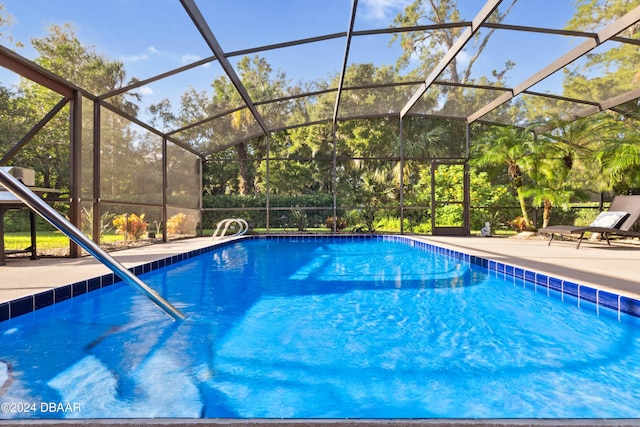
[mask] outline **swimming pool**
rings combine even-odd
[[[0,418],[149,418],[153,417],[210,418],[637,418],[640,413],[640,376],[636,368],[640,353],[638,318],[623,314],[633,302],[597,290],[400,237],[324,238],[250,238],[173,262],[166,267],[144,273],[141,278],[190,317],[176,323],[125,284],[111,285],[0,324]],[[618,309],[603,308],[603,302]]]

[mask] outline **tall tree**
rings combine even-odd
[[[441,27],[426,31],[409,31],[393,37],[391,42],[399,41],[404,52],[398,60],[396,66],[399,72],[408,68],[417,59],[420,65],[415,70],[410,70],[410,74],[417,78],[424,78],[454,45],[466,27],[452,27],[443,25],[463,21],[457,0],[414,0],[394,19],[394,26],[403,27],[426,25],[441,25]],[[460,84],[473,83],[472,70],[496,29],[476,33],[465,49],[467,59],[464,63],[455,56],[438,79]],[[444,95],[444,102],[441,107],[444,111],[458,111],[469,102],[473,102],[479,107],[491,99],[479,99],[476,92],[472,98],[466,97],[463,90],[442,88],[443,94],[434,89],[427,94],[434,105],[442,104],[436,99]],[[502,87],[507,73],[515,64],[508,59],[501,67],[492,71],[491,76],[484,76],[475,83],[491,83]],[[504,12],[495,11],[489,19],[490,22],[501,22],[518,0],[511,0]],[[473,17],[464,17],[469,20]]]
[[[71,25],[67,24],[61,26],[53,25],[49,28],[49,33],[43,37],[34,39],[30,42],[39,54],[35,62],[52,72],[93,93],[107,93],[122,86],[126,77],[123,64],[117,61],[111,61],[96,52],[94,48],[83,45],[77,38]],[[69,132],[68,109],[59,114],[30,142],[29,146],[18,154],[15,161],[35,168],[42,176],[44,186],[62,189],[68,188],[69,168]],[[47,114],[60,100],[59,95],[29,80],[22,78],[19,86],[20,100],[27,116],[35,123]],[[122,95],[111,101],[134,116],[137,112],[137,108],[131,97]],[[118,125],[122,136],[127,124],[122,121]]]
[[[239,76],[253,102],[278,98],[287,95],[289,82],[285,73],[279,71],[275,72],[265,59],[257,56],[251,57],[245,57],[241,59],[237,66]],[[265,153],[264,138],[261,137],[253,140],[251,145],[247,142],[241,142],[234,145],[234,149],[238,157],[239,170],[238,183],[238,190],[240,194],[249,194],[251,190],[251,181],[249,167],[249,159],[252,154],[262,157]],[[227,77],[219,77],[213,81],[214,94],[211,105],[211,111],[219,111],[232,110],[244,104],[240,95]],[[230,117],[230,126],[238,133],[249,136],[256,128],[256,121],[248,108],[242,108],[233,112]],[[277,120],[286,115],[287,111],[281,111],[277,104],[271,104],[268,110],[264,110],[263,115],[273,115],[272,120]]]

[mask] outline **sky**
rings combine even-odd
[[[2,44],[8,45],[6,35],[25,44],[16,52],[32,60],[37,55],[28,41],[46,35],[51,24],[72,23],[78,40],[110,59],[123,61],[128,77],[144,79],[212,55],[211,51],[203,40],[178,0],[0,0],[13,22],[9,28],[2,28]],[[352,4],[350,0],[195,0],[225,52],[347,31]],[[571,48],[571,40],[554,36],[527,36],[526,43],[515,38],[519,34],[495,34],[486,52],[491,53],[477,62],[478,73],[482,74],[499,67],[508,59],[517,63],[508,81],[514,85],[525,79]],[[284,71],[293,82],[310,81],[339,72],[345,49],[345,39],[341,38],[311,45],[261,53],[274,69]],[[573,12],[572,0],[519,0],[505,23],[553,28],[562,28]],[[170,98],[175,107],[187,86],[210,92],[210,83],[223,71],[214,63],[141,89],[144,105],[158,102],[164,98]],[[410,0],[359,0],[355,31],[389,27],[397,14],[408,4]],[[349,62],[372,62],[376,64],[393,64],[400,52],[398,42],[389,48],[390,35],[354,38]],[[463,20],[472,20],[485,2],[478,0],[458,0]],[[17,75],[0,72],[0,83],[4,85],[15,83]],[[230,58],[233,65],[240,57]],[[549,79],[549,87],[558,86]]]

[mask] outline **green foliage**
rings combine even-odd
[[[372,233],[376,231],[377,227],[377,210],[374,208],[368,207],[353,211],[350,216],[357,218],[357,224],[353,227],[352,231],[357,232],[367,232]]]
[[[342,205],[356,207],[345,221],[365,231],[399,227],[399,219],[388,214],[387,205],[397,205],[401,182],[406,205],[425,206],[431,202],[430,160],[466,157],[466,122],[409,116],[403,122],[403,139],[399,137],[400,123],[397,117],[340,121],[334,140],[331,118],[335,104],[335,92],[322,90],[337,87],[341,76],[336,74],[303,87],[292,85],[288,77],[257,55],[240,58],[236,68],[246,90],[270,122],[286,125],[322,121],[310,127],[297,127],[271,135],[269,150],[264,136],[244,141],[219,152],[236,135],[253,136],[256,122],[249,109],[237,108],[243,102],[232,82],[225,76],[213,80],[213,95],[188,89],[175,110],[167,99],[149,108],[154,126],[165,130],[178,129],[224,111],[232,111],[220,126],[196,126],[174,135],[209,156],[204,163],[204,206],[230,210],[204,213],[205,227],[214,228],[216,222],[231,215],[244,217],[258,227],[266,226],[266,191],[270,196],[271,226],[323,226],[333,205],[332,191],[336,190]],[[523,96],[500,108],[512,122],[544,122],[550,130],[533,138],[529,128],[473,126],[472,163],[483,170],[471,170],[471,227],[478,230],[487,220],[496,228],[519,215],[504,207],[520,202],[520,217],[528,218],[527,204],[545,207],[544,220],[560,220],[579,188],[598,191],[635,192],[640,188],[640,142],[637,120],[619,113],[605,113],[567,124],[560,121],[549,122],[549,117],[562,117],[576,106],[555,99]],[[437,24],[430,30],[399,33],[391,41],[400,41],[403,55],[395,66],[376,66],[372,63],[350,64],[344,76],[346,87],[384,85],[384,90],[344,90],[341,115],[354,117],[388,113],[410,86],[394,87],[385,84],[408,78],[424,77],[424,70],[440,59],[459,37],[463,27],[439,25],[462,19],[455,0],[414,0],[395,18],[395,25],[406,26]],[[162,203],[162,138],[105,108],[101,113],[101,198],[109,200],[155,205]],[[71,25],[53,25],[44,37],[32,40],[39,65],[95,94],[107,93],[126,85],[124,63],[106,58],[78,40]],[[592,52],[566,70],[563,85],[565,97],[603,101],[637,88],[640,55],[635,44],[617,43],[609,49]],[[69,110],[67,106],[44,127],[12,161],[37,170],[38,186],[69,189]],[[6,152],[60,101],[59,95],[25,78],[16,91],[0,87],[0,152]],[[439,77],[450,82],[502,86],[513,64],[508,60],[486,76],[474,77],[473,67],[494,31],[479,32],[467,45],[467,61],[453,61]],[[493,91],[461,90],[434,84],[420,101],[420,109],[460,116],[486,104]],[[565,29],[596,31],[638,6],[635,0],[577,0],[577,12]],[[463,179],[458,170],[441,167],[437,169],[436,201],[462,201]],[[184,175],[170,175],[170,205],[182,206],[193,202],[195,183]],[[431,229],[429,209],[406,211],[405,229],[416,232]],[[108,99],[109,103],[136,117],[138,110],[132,90]],[[460,224],[461,205],[449,204],[438,208],[438,224]],[[168,154],[169,171],[186,171],[193,177],[193,161]],[[28,229],[28,219],[14,212],[7,214],[7,229]],[[500,22],[516,1],[510,0],[492,15],[491,22]],[[640,26],[631,24],[620,36],[637,40]],[[188,220],[183,218],[166,225],[169,232],[183,229]],[[102,216],[100,236],[108,231],[110,218]],[[314,97],[296,97],[308,88],[318,92]],[[11,22],[0,4],[0,24]],[[410,70],[410,58],[416,59],[422,64]],[[334,147],[337,154],[337,169],[333,170]],[[638,114],[637,101],[627,106]],[[514,110],[526,106],[526,117]],[[401,139],[405,158],[399,162]],[[262,102],[285,97],[287,102]]]
[[[220,211],[203,211],[203,227],[207,229],[215,228],[216,224],[221,220],[230,217],[240,217],[248,221],[256,228],[266,228],[266,217],[264,211],[258,209],[264,209],[266,205],[266,197],[262,195],[242,195],[226,194],[226,195],[204,196],[203,201],[204,209],[211,208],[225,209]],[[316,207],[320,209],[305,209],[308,225],[314,227],[323,227],[328,212],[325,208],[332,209],[333,198],[331,194],[290,195],[269,195],[270,208],[286,208],[281,214],[276,216],[273,212],[269,222],[272,227],[281,227],[286,224],[294,226],[294,220],[290,213],[295,209],[291,206],[302,206],[308,208]]]
[[[99,223],[99,241],[102,241],[106,233],[110,232],[113,228],[113,220],[116,214],[106,211],[100,216]],[[93,208],[88,208],[84,207],[82,210],[82,228],[83,232],[89,236],[93,235],[92,234],[94,217],[93,219]]]
[[[296,204],[296,209],[291,210],[291,216],[293,224],[297,227],[298,231],[304,231],[307,226],[308,220],[306,213],[302,210]]]
[[[470,204],[476,208],[471,211],[471,228],[476,230],[481,228],[488,219],[490,213],[493,217],[490,221],[496,230],[499,224],[507,224],[513,218],[511,210],[506,208],[514,205],[517,200],[507,185],[492,183],[487,172],[471,167],[469,171],[470,189]],[[462,166],[457,165],[441,165],[435,171],[435,179],[438,184],[435,190],[437,201],[451,202],[452,201],[463,201],[463,182],[464,178]],[[437,212],[438,226],[462,226],[462,206],[458,204],[441,206]],[[415,196],[418,200],[427,201],[431,199],[431,172],[429,168],[422,168],[420,172],[420,179],[416,186]],[[424,226],[418,229],[418,224],[428,224],[429,232],[431,225],[427,212],[411,210],[407,215],[409,219],[409,231],[425,230]]]
[[[574,220],[570,220],[569,218],[563,220],[560,224],[572,224],[578,226],[589,226],[596,218],[600,212],[600,211],[597,207],[595,203],[591,208],[577,208],[570,211]]]
[[[30,229],[30,219],[29,210],[25,209],[18,210],[11,210],[5,213],[4,220],[5,232],[28,232]],[[38,215],[35,216],[36,229],[38,232],[43,231],[56,231],[55,227]]]

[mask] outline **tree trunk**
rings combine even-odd
[[[238,155],[239,172],[238,173],[238,190],[241,195],[249,195],[249,179],[248,175],[247,152],[245,143],[241,143],[234,146]]]
[[[521,209],[522,217],[524,219],[527,221],[527,225],[529,222],[529,220],[524,197],[522,190],[522,187],[518,187],[517,190],[517,194]]]
[[[543,228],[545,228],[548,226],[552,208],[552,204],[550,200],[549,199],[545,199],[543,204],[544,208],[543,213]]]

